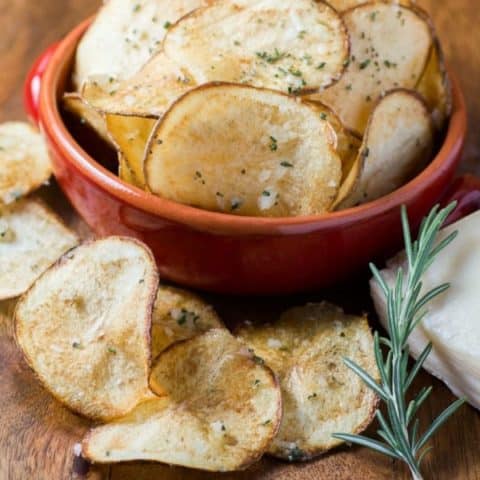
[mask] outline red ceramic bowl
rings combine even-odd
[[[407,204],[413,226],[417,224],[433,205],[448,194],[461,154],[466,132],[466,108],[458,84],[454,81],[454,109],[447,135],[439,153],[430,165],[410,183],[384,198],[359,207],[327,215],[293,218],[249,218],[205,211],[169,201],[144,192],[122,181],[90,157],[74,139],[62,120],[58,105],[69,76],[76,46],[89,24],[87,20],[71,32],[64,40],[52,47],[38,60],[28,78],[26,86],[26,105],[30,116],[38,122],[49,143],[55,174],[60,185],[77,211],[99,236],[116,234],[133,236],[147,243],[155,254],[161,275],[180,284],[211,291],[241,294],[277,294],[304,291],[332,285],[366,266],[369,261],[382,258],[401,246],[400,205]],[[464,197],[472,190],[472,179],[457,184]]]

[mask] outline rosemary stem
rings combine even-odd
[[[413,480],[423,480],[420,466],[426,450],[420,451],[438,429],[460,406],[463,402],[459,400],[446,409],[419,438],[419,419],[412,418],[430,393],[431,387],[422,389],[416,397],[408,402],[407,392],[431,350],[431,344],[426,348],[410,371],[408,367],[409,348],[408,340],[413,330],[426,315],[425,305],[433,299],[448,289],[448,284],[441,285],[424,293],[422,278],[436,257],[455,238],[456,232],[451,234],[436,244],[437,235],[445,220],[455,207],[455,202],[444,209],[434,208],[422,223],[417,241],[412,242],[406,207],[401,212],[408,267],[407,271],[400,267],[392,284],[386,280],[375,266],[371,265],[372,272],[385,297],[389,339],[380,339],[376,333],[374,349],[381,380],[378,386],[370,375],[358,365],[346,359],[346,365],[361,376],[366,384],[378,394],[385,403],[388,418],[381,413],[376,414],[380,424],[378,434],[385,442],[381,442],[364,436],[345,434],[335,434],[334,436],[369,448],[404,462],[408,467]],[[385,359],[381,344],[389,350]]]
[[[409,465],[410,470],[412,477],[413,480],[423,480],[423,477],[418,468],[416,465]]]

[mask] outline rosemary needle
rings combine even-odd
[[[449,289],[449,284],[443,284],[422,295],[422,277],[434,261],[438,254],[453,241],[458,232],[454,232],[438,243],[436,241],[439,230],[457,204],[453,203],[442,210],[436,205],[421,224],[418,239],[412,242],[406,208],[402,207],[401,216],[408,271],[398,268],[395,285],[389,286],[377,268],[371,263],[370,268],[387,301],[387,309],[389,338],[382,337],[376,332],[374,336],[374,353],[381,380],[378,384],[369,374],[351,360],[345,359],[345,364],[357,374],[379,397],[386,406],[386,416],[378,409],[376,416],[380,427],[377,433],[381,440],[358,435],[335,433],[334,437],[350,443],[361,445],[404,462],[408,465],[413,479],[422,480],[420,467],[423,458],[430,449],[425,446],[434,434],[466,400],[460,399],[453,403],[437,417],[422,435],[419,431],[419,421],[416,415],[421,406],[431,393],[433,387],[424,387],[413,400],[407,403],[406,394],[431,351],[432,343],[427,345],[409,371],[408,367],[409,353],[408,338],[427,313],[425,307],[432,299]],[[386,351],[386,357],[382,352],[381,345]]]

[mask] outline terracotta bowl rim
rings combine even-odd
[[[450,72],[453,96],[453,111],[444,141],[438,153],[429,165],[418,175],[408,183],[392,193],[372,202],[341,211],[318,215],[298,217],[265,218],[241,216],[204,210],[161,198],[128,184],[96,162],[74,139],[64,123],[59,108],[58,85],[67,63],[71,63],[73,53],[81,37],[94,17],[90,17],[77,26],[60,42],[51,59],[43,77],[40,95],[40,123],[43,130],[68,162],[92,182],[125,204],[164,219],[206,230],[213,230],[239,234],[254,234],[267,235],[282,232],[294,231],[299,233],[322,229],[340,228],[358,222],[363,222],[374,216],[382,215],[394,208],[399,208],[403,204],[409,204],[425,187],[436,179],[455,162],[461,151],[465,140],[467,125],[465,100],[455,75]]]

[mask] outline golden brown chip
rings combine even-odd
[[[83,98],[96,109],[102,112],[120,115],[155,118],[161,117],[175,100],[195,86],[193,79],[186,69],[182,68],[160,51],[134,76],[112,87],[98,80],[90,81],[85,84],[82,91]]]
[[[105,116],[96,110],[82,98],[80,94],[76,93],[68,93],[64,95],[62,103],[63,107],[69,112],[75,115],[81,122],[86,124],[104,140],[110,144],[112,143],[110,136],[109,136],[105,121]]]
[[[279,378],[282,390],[283,404],[283,417],[279,432],[269,450],[272,455],[292,461],[306,460],[319,455],[343,443],[332,437],[332,433],[359,433],[367,427],[373,418],[377,404],[376,397],[357,375],[344,364],[343,359],[347,357],[357,363],[374,377],[378,378],[373,348],[373,338],[366,319],[345,314],[340,308],[322,302],[291,309],[283,314],[278,322],[272,325],[246,326],[239,331],[239,338],[244,342],[273,369]]]
[[[49,157],[45,143],[40,133],[28,124],[21,122],[7,122],[0,125],[0,203],[8,204],[13,202],[35,190],[48,181],[52,173]]]
[[[150,251],[138,241],[120,237],[111,237],[80,246],[68,253],[42,276],[18,303],[15,316],[17,341],[30,365],[47,389],[59,400],[74,411],[94,419],[111,419],[125,414],[141,401],[149,396],[148,383],[150,356],[150,333],[152,309],[158,285],[158,275],[154,259]]]
[[[192,73],[197,84],[215,81],[242,83],[264,88],[270,88],[291,93],[316,90],[332,84],[341,76],[348,56],[348,35],[340,17],[333,9],[324,3],[307,0],[271,0],[267,3],[254,0],[219,0],[209,7],[199,8],[183,18],[169,30],[163,45],[166,55]]]
[[[339,204],[339,208],[345,208],[377,199],[395,190],[403,185],[422,169],[432,157],[434,137],[433,125],[431,117],[423,101],[415,92],[403,90],[394,90],[386,95],[377,105],[371,116],[359,155],[361,161],[363,165],[359,179],[353,191]]]
[[[136,186],[140,185],[139,184],[131,168],[127,162],[125,158],[121,152],[118,152],[118,177],[127,183]]]
[[[451,114],[452,108],[452,97],[451,86],[445,66],[441,46],[436,38],[425,70],[417,87],[417,91],[423,96],[432,115],[435,126],[438,130],[442,130]]]
[[[78,239],[76,235],[65,227],[58,217],[39,201],[33,200],[23,200],[8,206],[0,206],[0,300],[17,297],[25,292],[43,272],[49,268],[60,256],[78,244]]]
[[[350,35],[351,45],[351,54],[348,68],[338,83],[312,97],[323,102],[336,112],[346,127],[358,134],[363,135],[370,115],[377,101],[385,92],[395,88],[415,88],[424,70],[429,57],[432,40],[428,23],[414,11],[402,6],[380,2],[372,2],[347,11],[343,16]]]
[[[357,163],[358,152],[362,141],[355,135],[344,127],[337,115],[327,106],[319,102],[305,100],[305,103],[312,105],[319,113],[321,119],[329,123],[337,135],[336,150],[342,162],[342,177],[341,186],[337,196],[336,202],[350,190],[349,186],[352,182],[352,170],[358,170]]]
[[[364,156],[358,154],[360,143],[358,140],[359,144],[357,148],[357,155],[353,160],[353,162],[346,167],[342,178],[342,182],[336,199],[332,207],[333,210],[338,210],[342,208],[347,208],[349,197],[353,195],[361,177],[365,164],[365,160]]]
[[[78,91],[93,77],[103,77],[121,81],[135,75],[158,48],[170,26],[187,13],[201,6],[210,4],[210,0],[170,0],[166,1],[150,0],[109,0],[102,8],[94,21],[80,42],[77,50],[73,78]]]
[[[194,338],[174,345],[160,355],[152,372],[151,383],[152,390],[168,396],[141,404],[127,416],[113,423],[93,429],[83,442],[83,454],[94,462],[112,462],[138,460],[152,460],[171,464],[212,471],[228,471],[242,469],[259,459],[266,450],[277,431],[281,415],[281,395],[279,387],[271,370],[254,357],[234,338],[225,329],[210,331]]]
[[[323,120],[315,108],[279,92],[229,84],[209,84],[193,90],[177,101],[160,123],[151,138],[145,165],[147,185],[154,194],[183,203],[207,209],[244,215],[265,216],[283,216],[322,213],[328,210],[336,196],[341,178],[341,162],[335,150],[336,135],[329,123]]]
[[[145,150],[150,136],[156,122],[154,119],[142,117],[106,114],[106,121],[109,134],[113,140],[118,151],[120,170],[120,178],[141,188],[145,188],[145,178],[143,165],[146,152]]]
[[[179,341],[185,340],[214,328],[224,328],[223,324],[211,305],[206,304],[200,297],[188,291],[173,287],[161,286],[158,291],[156,302],[154,308],[152,320],[152,358],[156,358],[159,354],[171,345]]]

